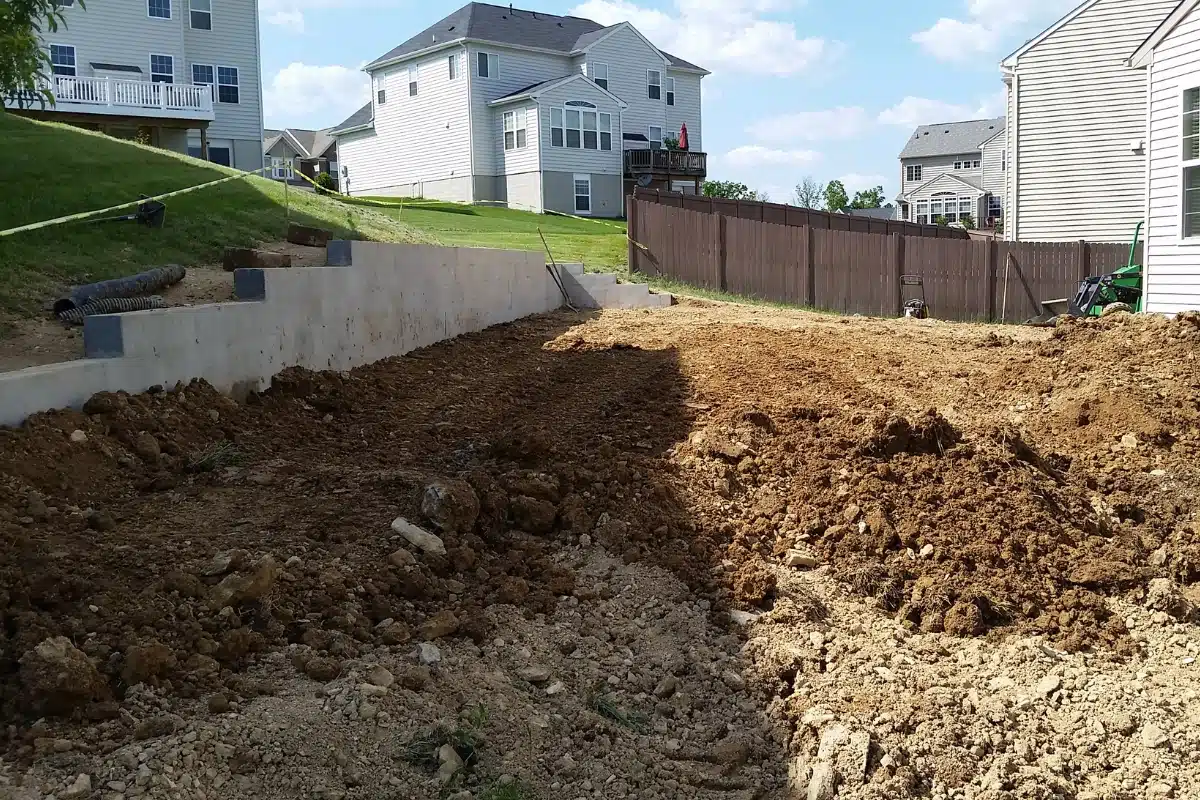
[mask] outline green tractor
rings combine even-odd
[[[1073,299],[1042,301],[1043,314],[1030,322],[1035,324],[1045,323],[1064,313],[1072,317],[1099,317],[1119,311],[1137,313],[1143,310],[1143,278],[1142,265],[1134,263],[1143,222],[1138,222],[1129,251],[1127,265],[1105,275],[1088,277],[1081,281]]]

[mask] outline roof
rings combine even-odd
[[[991,138],[1005,127],[1005,117],[998,117],[989,119],[942,123],[918,127],[900,154],[900,159],[932,156],[966,154],[979,151],[982,143]]]
[[[979,179],[968,176],[955,174],[951,172],[945,172],[930,179],[908,192],[901,194],[901,199],[910,199],[917,195],[927,191],[936,183],[957,183],[976,191],[983,192],[982,184]]]
[[[366,127],[373,122],[373,111],[371,102],[368,102],[352,114],[342,122],[329,129],[327,129],[330,135],[335,136],[339,134]]]
[[[317,130],[289,128],[281,130],[264,129],[265,148],[269,149],[278,137],[284,136],[297,145],[299,150],[298,155],[307,158],[318,158],[336,142],[328,129]]]
[[[94,69],[104,71],[108,71],[137,73],[141,73],[142,69],[136,66],[98,62],[90,62],[90,66]]]
[[[890,205],[885,207],[857,209],[851,208],[844,209],[841,213],[849,216],[862,217],[877,219],[890,220],[894,218],[896,211],[895,207]]]
[[[569,54],[580,51],[613,31],[617,26],[604,26],[594,21],[578,17],[556,15],[482,3],[472,2],[457,10],[366,65],[367,70],[432,48],[467,39],[534,48]],[[704,71],[701,67],[660,50],[672,66],[682,69]]]
[[[1187,16],[1200,4],[1200,0],[1182,0],[1164,20],[1147,38],[1132,55],[1128,61],[1129,65],[1138,68],[1146,67],[1150,61],[1154,51]]]
[[[624,102],[607,90],[594,83],[581,73],[575,72],[570,74],[528,86],[489,102],[488,106],[497,106],[527,98],[536,99],[540,93],[576,81],[587,81],[594,90],[604,95],[620,108],[624,109],[628,107]]]
[[[1100,0],[1084,0],[1050,26],[1035,36],[1029,39],[1019,48],[1002,60],[1001,65],[1007,67],[1015,66],[1016,60],[1051,35],[1092,6]]]

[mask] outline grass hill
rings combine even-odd
[[[259,177],[249,177],[167,200],[166,226],[157,230],[127,222],[105,223],[73,222],[0,238],[0,313],[27,314],[37,310],[67,285],[121,276],[166,263],[189,265],[216,262],[225,246],[245,246],[284,239],[288,221],[282,184]],[[236,171],[188,157],[59,124],[37,122],[0,112],[0,140],[6,144],[0,164],[0,231],[26,224],[113,205],[218,179]],[[309,192],[289,191],[291,221],[333,229],[339,237],[388,241],[437,241],[384,210],[347,204]]]

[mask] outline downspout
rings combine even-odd
[[[1011,224],[1005,227],[1011,229],[1006,234],[1006,241],[1018,241],[1019,221],[1019,193],[1020,183],[1019,160],[1019,116],[1020,112],[1019,75],[1014,71],[1012,77],[1012,111],[1013,123],[1012,127],[1013,143],[1010,168],[1011,172],[1012,190],[1011,194],[1012,208],[1009,215]]]
[[[537,116],[537,138],[539,197],[538,213],[545,213],[544,188],[545,174],[543,168],[543,151],[541,134],[542,128],[542,105],[539,98],[536,102]]]
[[[258,83],[259,127],[258,138],[261,143],[264,126],[264,118],[263,87],[261,57],[261,37],[259,17],[259,5],[258,0],[254,0],[255,51]],[[262,163],[265,163],[265,155]]]
[[[468,44],[464,42],[462,46],[464,57],[463,69],[467,73],[465,77],[467,88],[468,134],[469,164],[470,199],[473,204],[476,200],[475,135],[473,123],[472,87],[475,75],[471,62],[470,52]]]
[[[1154,61],[1152,52],[1150,61],[1146,68],[1146,127],[1144,133],[1144,147],[1143,160],[1145,167],[1144,227],[1139,221],[1143,235],[1143,250],[1141,262],[1142,278],[1142,294],[1140,310],[1147,311],[1149,307],[1150,290],[1149,270],[1150,272],[1151,238],[1149,227],[1150,218],[1151,168],[1151,130],[1153,87],[1153,75]],[[1129,264],[1134,262],[1134,244],[1131,245]],[[1179,240],[1182,240],[1182,218],[1180,222]]]

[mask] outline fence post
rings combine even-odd
[[[728,255],[727,242],[727,216],[723,215],[717,217],[718,223],[719,245],[718,267],[717,282],[719,290],[723,292],[727,291],[727,259]]]
[[[997,266],[998,249],[995,239],[991,238],[984,242],[986,249],[986,267],[985,271],[987,284],[988,316],[989,322],[996,322],[996,300]]]
[[[900,234],[891,234],[889,251],[891,264],[893,270],[894,282],[895,316],[902,316],[904,312],[903,303],[903,289],[901,276],[904,272],[905,250],[905,237]]]
[[[632,194],[626,198],[627,238],[627,255],[628,269],[631,273],[638,272],[638,247],[634,244],[638,240],[637,203],[636,197]]]
[[[805,291],[805,305],[810,308],[816,308],[815,273],[816,269],[815,250],[815,229],[811,224],[803,227],[805,242],[806,284]]]
[[[1077,244],[1077,260],[1080,270],[1080,280],[1086,279],[1090,274],[1090,249],[1087,241],[1080,239]]]

